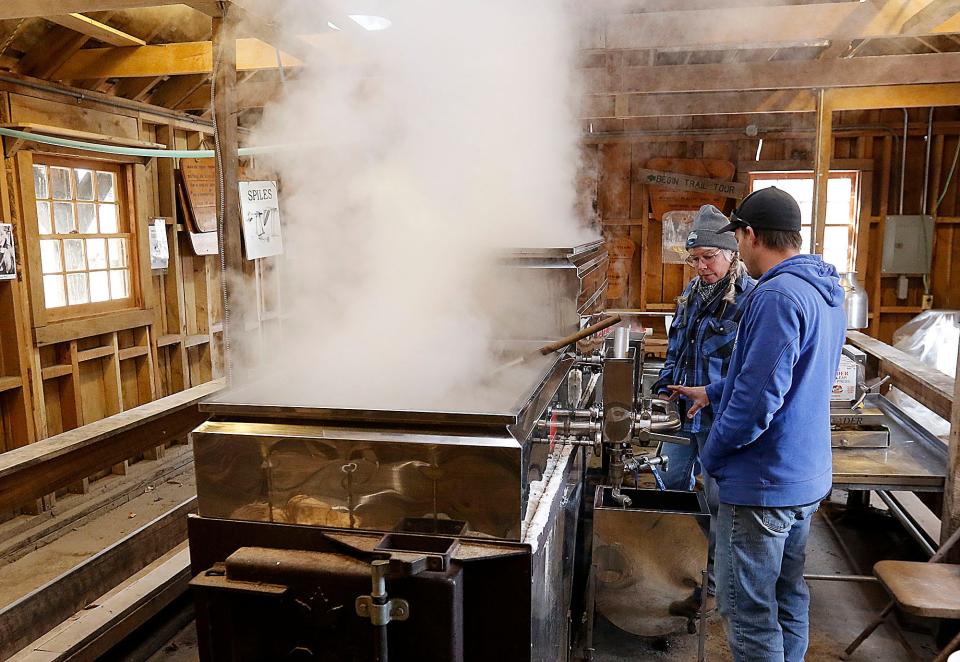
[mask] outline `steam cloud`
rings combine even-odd
[[[382,31],[347,30],[348,5],[301,6],[296,12],[283,2],[278,20],[289,35],[304,35],[304,26],[324,26],[326,34],[309,37],[317,46],[317,58],[286,84],[286,94],[268,107],[251,143],[303,145],[257,161],[280,175],[285,253],[281,273],[285,321],[280,339],[259,350],[241,346],[237,399],[255,403],[339,406],[436,408],[511,404],[517,392],[481,384],[498,359],[495,354],[498,339],[543,336],[535,327],[540,292],[521,291],[495,268],[496,258],[511,247],[572,246],[594,238],[575,217],[574,183],[579,156],[572,75],[576,42],[571,21],[560,0],[486,0],[479,2],[417,0],[391,4],[383,12],[393,25]],[[325,27],[332,16],[344,29],[337,33]]]

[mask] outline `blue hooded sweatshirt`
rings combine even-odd
[[[832,462],[830,434],[830,396],[845,337],[844,293],[834,266],[813,255],[796,255],[780,263],[763,275],[746,304],[726,379],[707,386],[707,395],[714,406],[716,418],[701,455],[703,466],[718,482],[721,502],[738,505],[773,507],[805,505],[821,500],[832,489]]]

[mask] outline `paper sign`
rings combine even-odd
[[[168,268],[169,256],[165,219],[161,218],[153,219],[153,223],[149,228],[150,251],[151,265],[151,269],[164,269]]]
[[[833,385],[831,396],[831,401],[851,401],[856,399],[858,368],[858,363],[851,359],[846,355],[842,355],[840,361],[835,381]]]
[[[674,211],[664,213],[662,221],[662,263],[683,264],[688,254],[686,247],[686,241],[691,230],[696,212],[690,210]]]
[[[14,242],[14,238],[12,224],[4,223],[0,223],[0,280],[12,280],[16,279],[16,260]]]
[[[248,182],[239,182],[239,187],[244,241],[247,259],[254,259],[278,255],[283,252],[277,185],[274,181],[250,181]]]

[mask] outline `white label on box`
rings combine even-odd
[[[832,388],[831,400],[836,401],[842,401],[855,400],[857,388],[858,364],[856,362],[845,355],[841,355],[839,365],[835,381]]]

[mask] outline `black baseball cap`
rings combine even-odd
[[[801,228],[801,213],[797,201],[787,192],[772,186],[755,191],[747,196],[731,214],[730,218],[731,222],[717,230],[717,232],[730,232],[736,229],[749,226],[754,228],[784,231],[794,231],[799,232]]]

